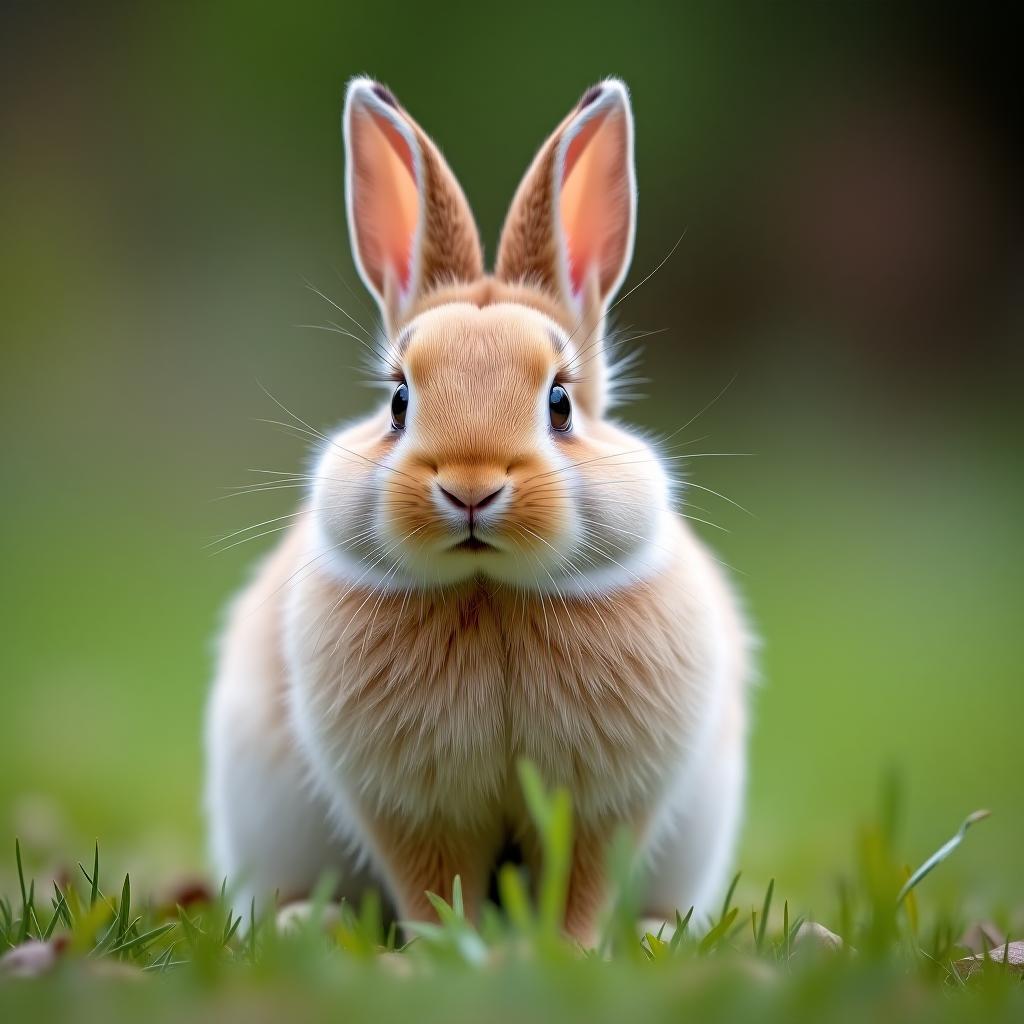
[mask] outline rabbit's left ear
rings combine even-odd
[[[460,186],[434,143],[383,85],[366,78],[356,78],[348,87],[343,118],[346,159],[346,196],[351,244],[359,272],[380,306],[387,328],[394,333],[404,322],[418,298],[438,285],[479,280],[483,273],[482,252],[473,216]]]
[[[516,193],[503,229],[497,257],[496,276],[503,281],[539,284],[561,301],[569,317],[600,318],[628,271],[633,249],[637,197],[633,151],[633,121],[627,88],[619,79],[608,79],[588,90],[578,104],[539,151]]]

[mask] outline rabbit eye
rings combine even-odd
[[[555,384],[551,389],[549,396],[549,415],[552,428],[561,432],[567,431],[571,427],[572,411],[568,393],[561,385]]]
[[[396,389],[392,397],[391,404],[392,425],[396,430],[400,430],[404,429],[409,400],[409,390],[407,384],[403,382]]]

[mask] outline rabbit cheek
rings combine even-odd
[[[368,526],[372,521],[377,503],[371,472],[360,469],[355,471],[329,453],[321,462],[311,496],[311,509],[327,542],[345,554],[347,560],[359,561],[372,547]]]
[[[552,482],[551,476],[538,479],[536,487],[527,487],[518,495],[510,519],[526,550],[547,562],[556,552],[571,545],[574,532],[573,504],[564,484]]]
[[[424,551],[439,539],[439,532],[430,499],[430,484],[429,473],[415,471],[412,467],[396,467],[396,472],[388,479],[380,482],[378,496],[380,529],[387,544],[397,546],[396,552]]]

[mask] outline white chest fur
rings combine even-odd
[[[688,754],[700,745],[719,675],[720,630],[706,604],[665,575],[601,600],[528,597],[482,584],[431,593],[368,595],[321,574],[296,586],[287,607],[285,628],[292,721],[317,784],[339,807],[358,806],[364,814],[387,813],[412,821],[483,827],[515,814],[515,762],[524,756],[535,762],[549,782],[569,785],[580,818],[643,820],[684,768]]]

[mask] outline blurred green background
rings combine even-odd
[[[969,810],[988,805],[995,815],[929,885],[983,903],[1020,904],[1019,852],[1024,842],[1021,505],[1020,156],[1016,77],[996,8],[951,19],[936,8],[861,4],[437,5],[94,5],[62,16],[30,5],[6,11],[0,209],[0,480],[0,849],[17,833],[41,863],[89,856],[94,836],[142,876],[162,880],[203,865],[200,722],[221,610],[271,536],[212,558],[203,546],[214,537],[291,510],[292,491],[217,500],[256,469],[293,470],[307,455],[297,441],[254,420],[277,413],[259,384],[319,428],[368,409],[355,342],[301,327],[332,315],[307,280],[368,323],[344,228],[339,113],[346,79],[365,72],[386,81],[442,147],[470,197],[491,257],[506,204],[535,149],[590,82],[612,73],[627,79],[635,104],[641,217],[631,287],[683,239],[667,264],[621,306],[619,326],[666,332],[646,340],[644,399],[624,414],[646,428],[671,432],[736,380],[686,432],[697,450],[755,454],[693,462],[692,478],[751,509],[751,518],[704,492],[693,498],[724,531],[700,528],[732,567],[764,643],[754,705],[749,814],[739,863],[756,889],[776,875],[782,893],[810,908],[823,904],[888,771],[903,779],[906,858],[915,862],[944,840]]]

